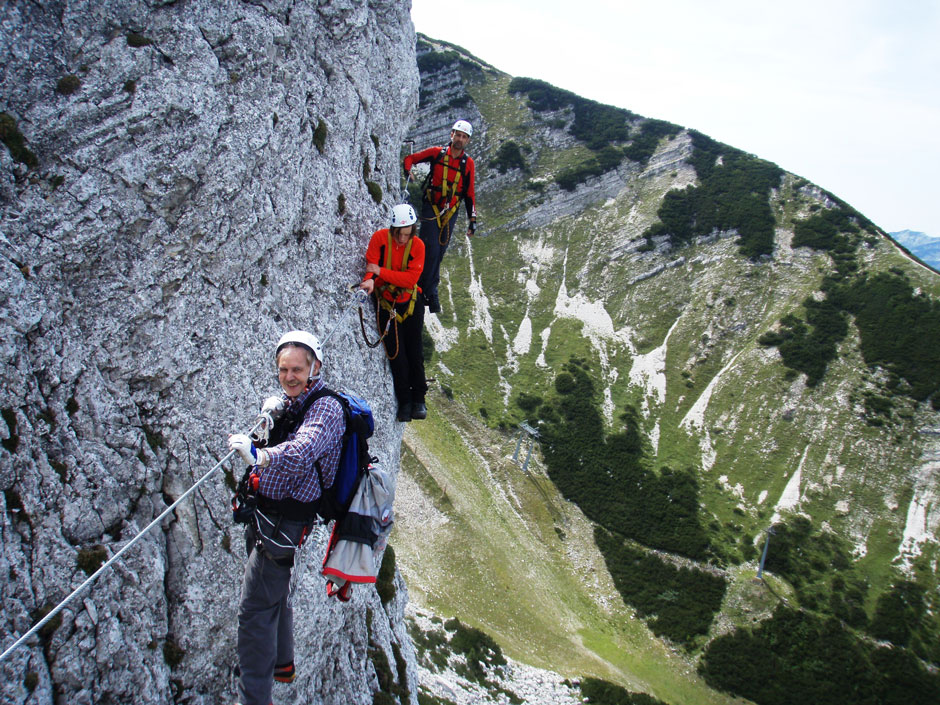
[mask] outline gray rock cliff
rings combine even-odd
[[[397,468],[400,437],[384,355],[362,346],[348,285],[359,278],[365,244],[399,194],[399,148],[416,109],[419,85],[408,4],[392,0],[266,1],[204,0],[110,0],[37,3],[6,2],[0,10],[0,102],[4,147],[0,149],[0,482],[3,492],[0,509],[0,644],[5,648],[85,579],[89,564],[113,554],[225,455],[225,434],[247,429],[262,398],[276,391],[272,343],[288,328],[308,328],[325,339],[325,380],[369,398],[377,419],[372,449],[387,467]],[[236,463],[229,463],[31,641],[0,664],[2,702],[218,703],[231,700],[236,610],[244,559],[241,530],[232,524],[228,505]],[[406,674],[411,703],[416,701],[414,653],[403,624],[406,589],[398,576],[396,597],[383,606],[374,589],[359,589],[348,606],[327,602],[318,570],[326,536],[308,542],[296,611],[298,680],[275,689],[276,702],[370,703],[379,685],[377,649],[384,653],[396,682]]]

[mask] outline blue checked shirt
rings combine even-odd
[[[266,450],[270,457],[270,465],[261,472],[259,491],[262,495],[274,500],[289,498],[302,502],[310,502],[320,497],[321,493],[315,463],[319,459],[324,483],[327,487],[331,486],[338,467],[345,423],[342,407],[334,397],[326,396],[312,403],[299,427],[283,442]],[[300,405],[308,396],[325,387],[321,380],[316,379],[310,389],[297,397],[296,401],[289,403],[288,409]]]

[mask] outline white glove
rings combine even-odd
[[[271,413],[276,419],[284,409],[286,404],[286,400],[279,396],[270,396],[262,403],[261,413],[265,413],[267,412]]]
[[[252,431],[251,436],[252,440],[266,445],[271,431],[275,422],[283,413],[287,404],[283,398],[276,396],[271,396],[264,401],[260,412],[255,423],[256,429]]]
[[[247,435],[243,434],[234,434],[229,436],[228,443],[230,450],[237,451],[246,464],[250,466],[254,466],[259,464],[257,449]]]

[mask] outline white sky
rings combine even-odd
[[[412,16],[417,32],[458,45],[507,74],[540,79],[585,97],[698,130],[720,141],[767,159],[833,192],[889,232],[907,229],[940,235],[940,0],[507,0],[473,0],[456,4],[432,0],[412,0]]]

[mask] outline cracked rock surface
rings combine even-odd
[[[416,109],[419,84],[408,5],[393,0],[243,1],[82,0],[41,3],[13,0],[0,6],[0,109],[5,147],[0,147],[0,496],[0,645],[7,647],[224,457],[226,434],[247,430],[262,399],[276,391],[272,345],[286,329],[307,328],[325,340],[324,380],[370,399],[377,419],[371,449],[387,467],[397,468],[400,437],[384,356],[362,345],[348,284],[359,280],[366,243],[399,197],[399,148]],[[231,700],[236,614],[244,557],[242,530],[231,523],[231,484],[244,468],[229,461],[24,647],[0,663],[1,702],[217,703]],[[412,702],[416,702],[414,653],[402,623],[406,594],[399,577],[395,599],[383,606],[373,588],[358,590],[349,605],[327,603],[318,571],[326,534],[311,539],[295,608],[298,680],[275,689],[276,702],[370,703],[380,683],[368,649],[380,646],[395,673],[407,672]]]

